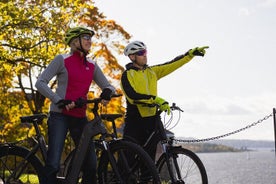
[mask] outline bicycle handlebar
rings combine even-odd
[[[139,104],[149,107],[155,107],[159,108],[161,106],[159,104],[155,103],[150,104],[143,102],[138,101],[134,101],[135,104]],[[170,108],[173,112],[173,110],[177,110],[183,112],[185,111],[183,110],[178,106],[176,106],[176,103],[172,103],[172,107],[171,105]],[[159,114],[163,111],[159,110]]]
[[[84,106],[84,105],[89,103],[93,103],[97,104],[101,102],[101,100],[104,100],[101,97],[95,98],[91,100],[88,100],[84,98],[79,97],[81,98],[78,98],[75,102],[74,100],[75,106],[74,108],[80,108]],[[64,109],[66,106],[67,105],[73,102],[74,101],[68,100],[65,100],[69,102],[62,103],[59,105],[57,106],[61,109]],[[114,94],[110,96],[112,97],[110,98],[122,96],[122,94]]]
[[[184,112],[184,110],[183,110],[179,107],[175,105],[177,104],[173,103],[172,102],[172,106],[169,108],[172,110],[178,110],[182,112]]]
[[[92,99],[89,100],[87,99],[80,98],[75,101],[77,107],[79,106],[83,106],[85,104],[94,103],[96,104],[101,102],[101,100],[104,100],[100,97]],[[121,94],[115,94],[111,95],[111,98],[119,97],[123,95]]]

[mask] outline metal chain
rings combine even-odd
[[[203,139],[193,139],[189,140],[177,139],[173,138],[174,141],[177,142],[185,142],[189,143],[198,142],[202,142],[209,141],[222,138],[225,137],[235,134],[250,128],[257,125],[257,124],[261,123],[271,117],[272,117],[273,113],[269,114],[271,115],[268,115],[261,119],[253,123],[242,128],[226,134],[221,135],[214,137],[207,138]]]

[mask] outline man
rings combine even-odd
[[[166,76],[190,61],[195,56],[204,56],[205,52],[205,49],[209,48],[208,46],[195,48],[190,50],[184,54],[179,56],[168,62],[153,66],[147,66],[147,49],[145,44],[140,41],[135,41],[128,44],[123,52],[132,61],[126,65],[126,70],[123,72],[121,80],[121,86],[126,97],[127,106],[126,110],[125,125],[123,134],[123,138],[127,140],[132,141],[140,145],[144,145],[144,144],[156,127],[156,123],[160,120],[160,116],[156,118],[157,106],[145,106],[145,104],[158,104],[160,110],[165,111],[169,114],[170,112],[170,108],[168,102],[157,95],[157,81],[161,78]],[[156,146],[146,150],[153,159],[155,159]]]

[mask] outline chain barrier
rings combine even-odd
[[[187,138],[187,140],[183,139],[177,139],[173,138],[173,141],[178,142],[194,143],[195,142],[204,142],[218,139],[226,137],[240,132],[250,128],[257,125],[257,124],[261,123],[266,120],[270,118],[271,116],[272,118],[273,113],[269,114],[271,115],[268,115],[261,119],[251,124],[239,129],[232,132],[229,132],[229,133],[217,136],[203,139],[192,139],[188,140]]]

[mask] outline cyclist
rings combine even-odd
[[[95,32],[85,27],[75,27],[68,30],[65,35],[65,43],[70,46],[70,53],[57,55],[42,73],[39,77],[36,83],[37,90],[43,95],[51,100],[48,122],[48,147],[47,158],[45,168],[45,176],[43,184],[53,184],[57,183],[56,179],[56,175],[59,169],[60,161],[67,132],[69,129],[72,139],[77,147],[84,126],[88,123],[86,116],[86,106],[81,104],[76,103],[78,98],[87,98],[87,94],[92,81],[94,81],[102,90],[101,96],[105,105],[108,102],[115,91],[115,89],[107,80],[97,63],[89,58],[87,56],[92,44],[91,40]],[[92,140],[83,166],[83,174],[82,183],[87,184],[96,183],[96,156]],[[48,85],[49,81],[56,76],[57,83],[57,87],[54,92]]]
[[[121,79],[121,86],[126,97],[127,106],[125,120],[125,126],[123,132],[123,138],[130,141],[133,141],[141,145],[143,145],[154,130],[157,123],[156,122],[160,120],[160,116],[156,119],[155,115],[157,106],[150,107],[143,104],[139,104],[139,102],[150,104],[155,103],[159,105],[160,110],[165,111],[169,114],[170,112],[170,108],[167,101],[157,95],[157,81],[161,78],[166,76],[190,61],[195,56],[204,56],[205,50],[209,46],[192,48],[184,54],[179,56],[168,62],[153,66],[147,66],[147,49],[145,44],[140,41],[134,41],[127,45],[124,50],[124,55],[130,57],[128,58],[132,61],[126,65],[126,69],[123,73]],[[156,147],[152,147],[146,150],[152,158],[155,159]]]

